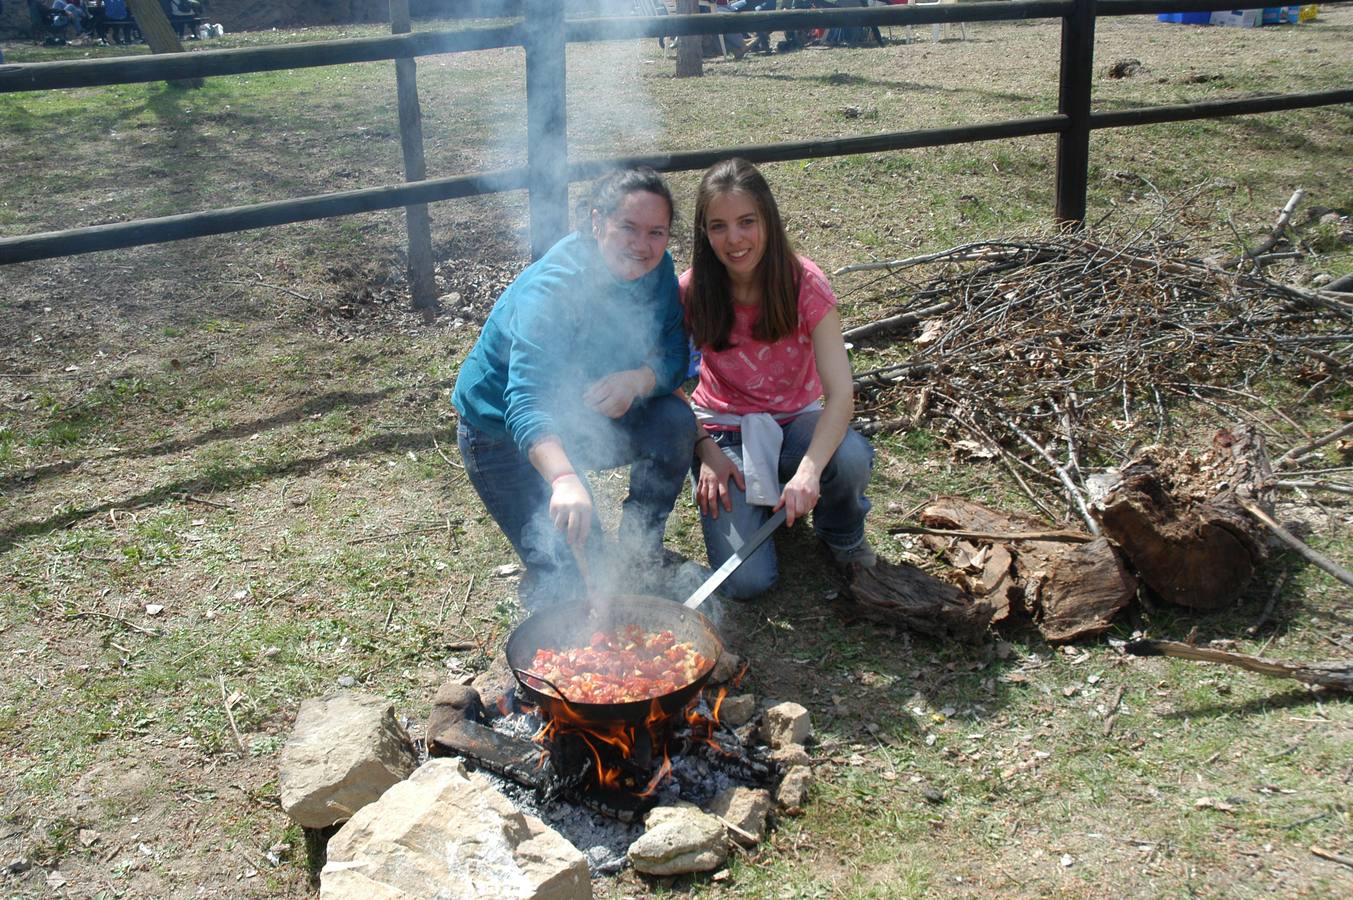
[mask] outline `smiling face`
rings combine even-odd
[[[609,216],[603,216],[595,209],[592,213],[593,235],[602,258],[610,272],[618,279],[625,281],[635,280],[653,270],[661,260],[670,238],[671,209],[666,199],[654,193],[640,190],[628,193]]]
[[[764,256],[767,244],[767,233],[764,217],[753,197],[741,191],[732,191],[719,194],[710,199],[705,212],[705,235],[715,255],[726,268],[730,281],[736,284],[750,283]]]

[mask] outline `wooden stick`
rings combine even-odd
[[[1342,427],[1322,437],[1311,441],[1304,445],[1289,450],[1273,462],[1272,466],[1274,470],[1284,467],[1310,451],[1317,449],[1343,437],[1353,434],[1353,422],[1350,422]]]
[[[1277,601],[1288,577],[1285,571],[1278,576],[1268,600],[1258,620],[1246,629],[1246,633],[1251,636],[1256,635],[1271,616],[1276,606]]]
[[[1349,571],[1312,548],[1286,530],[1251,499],[1237,494],[1236,499],[1238,504],[1268,528],[1282,541],[1295,550],[1307,560],[1322,569],[1347,585],[1353,588],[1353,573]]]
[[[1064,530],[1016,532],[987,532],[902,525],[889,527],[888,532],[894,534],[924,534],[991,541],[1044,541],[1086,543],[1093,541],[1094,537],[1083,532]]]
[[[1310,848],[1311,853],[1321,858],[1346,866],[1353,867],[1353,858],[1347,857],[1322,848],[1313,844]]]
[[[1252,249],[1244,251],[1247,256],[1258,265],[1264,264],[1260,258],[1266,254],[1282,240],[1286,228],[1296,207],[1304,196],[1304,189],[1297,188],[1281,210],[1269,235]],[[1229,268],[1240,262],[1237,260],[1224,268]]]
[[[890,261],[846,265],[833,270],[832,275],[840,275],[854,272],[904,268],[920,264],[944,259],[965,260],[996,258],[1005,258],[1033,251],[1023,249],[991,250],[973,254],[971,250],[985,246],[985,243],[972,243],[933,253]]]
[[[245,746],[234,719],[226,689],[224,675],[218,675],[218,683],[224,710],[227,717],[228,723],[238,750],[242,753],[245,753]]]
[[[1226,664],[1273,677],[1294,679],[1307,684],[1314,684],[1345,691],[1353,691],[1353,661],[1342,661],[1303,663],[1289,663],[1246,654],[1233,653],[1212,648],[1198,647],[1182,642],[1151,640],[1130,641],[1125,648],[1128,653],[1138,656],[1162,656]]]
[[[716,819],[729,830],[753,844],[759,843],[758,838],[753,834],[720,816],[716,816]]]
[[[139,626],[123,617],[93,610],[78,609],[74,612],[65,614],[67,619],[72,619],[84,617],[97,617],[116,622],[141,633],[154,637],[159,636],[159,632]]]
[[[1090,514],[1081,491],[1071,479],[1065,468],[1059,466],[1048,450],[1021,429],[1013,422],[997,415],[997,418],[1025,442],[1054,469],[1065,490],[1066,495],[1081,516],[1090,532],[1095,536],[1099,536],[1099,527]]]
[[[1327,482],[1307,480],[1279,480],[1268,483],[1270,487],[1292,490],[1320,490],[1353,495],[1353,486]]]

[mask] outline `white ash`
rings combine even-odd
[[[645,831],[642,823],[627,824],[564,801],[558,801],[542,804],[537,801],[534,791],[485,770],[484,775],[525,814],[535,816],[560,834],[585,854],[592,875],[612,875],[620,871],[627,863],[626,853],[629,846]]]

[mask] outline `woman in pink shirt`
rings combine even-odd
[[[695,209],[693,265],[679,280],[687,324],[701,357],[700,379],[691,401],[703,429],[696,442],[698,465],[697,497],[710,566],[719,567],[772,513],[784,507],[789,525],[812,512],[813,529],[840,567],[873,566],[876,558],[864,535],[864,519],[871,505],[865,496],[874,454],[868,441],[848,427],[854,412],[852,374],[842,335],[836,299],[823,273],[812,261],[794,254],[773,196],[762,174],[746,160],[736,158],[717,163],[702,176]],[[769,588],[777,578],[774,546],[767,541],[725,583],[723,594],[744,600]]]

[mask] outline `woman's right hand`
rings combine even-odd
[[[549,513],[554,526],[564,534],[569,544],[575,546],[582,546],[588,536],[593,512],[591,497],[579,477],[572,473],[556,478],[553,484],[549,507]]]
[[[714,451],[702,455],[702,463],[698,479],[696,495],[698,505],[703,513],[713,519],[718,519],[720,505],[726,511],[732,511],[731,495],[728,483],[731,478],[738,488],[745,492],[745,480],[742,472],[733,461],[718,447],[714,446]]]

